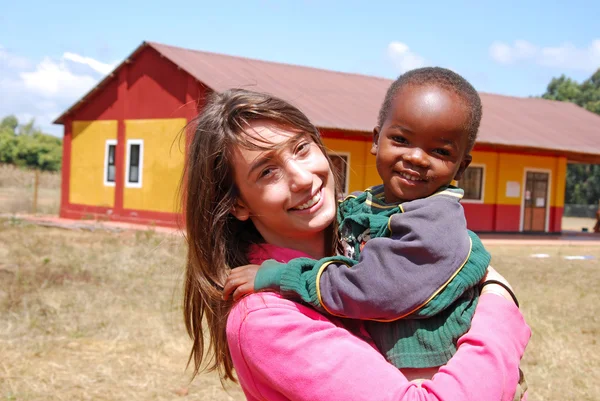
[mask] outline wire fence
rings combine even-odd
[[[595,218],[598,211],[600,207],[599,205],[593,205],[571,204],[565,204],[563,214],[563,216],[568,217],[576,217]]]

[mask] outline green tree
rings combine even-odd
[[[547,99],[572,102],[592,112],[600,115],[600,67],[592,76],[580,84],[564,75],[552,79],[542,97]],[[567,168],[565,204],[597,204],[600,199],[600,165],[569,164]]]
[[[4,117],[0,123],[0,130],[8,129],[9,130],[13,132],[13,134],[15,133],[16,129],[18,126],[18,121],[17,117],[13,115],[9,115],[9,116]]]
[[[580,85],[575,81],[562,75],[558,78],[552,78],[551,82],[548,84],[546,92],[542,96],[543,98],[551,100],[566,101],[578,104],[580,103],[582,95]]]
[[[27,123],[20,125],[17,118],[13,115],[3,118],[0,122],[0,162],[12,164],[23,167],[36,168],[43,170],[53,171],[57,171],[61,168],[62,148],[62,140],[53,136],[45,134],[38,128],[36,127],[33,119]]]

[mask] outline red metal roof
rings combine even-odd
[[[375,124],[378,111],[391,80],[382,78],[258,60],[180,48],[146,41],[132,54],[131,59],[145,46],[150,46],[199,81],[216,91],[239,87],[270,93],[289,101],[304,111],[315,125],[322,128],[333,128],[352,131],[370,132]],[[477,144],[541,149],[586,155],[595,159],[600,156],[600,116],[570,103],[552,101],[536,98],[521,98],[481,93],[483,105],[483,118]],[[79,102],[57,119],[58,123],[77,106]],[[577,160],[576,155],[570,155],[570,159]],[[80,102],[86,100],[92,90]]]

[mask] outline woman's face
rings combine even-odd
[[[264,148],[272,144],[272,150],[251,150],[236,145],[233,155],[234,178],[240,194],[232,213],[240,220],[251,220],[266,242],[282,246],[293,247],[295,241],[323,235],[324,229],[330,225],[335,217],[336,207],[334,178],[327,159],[310,135],[302,135],[265,123],[257,122],[247,132],[250,141]]]

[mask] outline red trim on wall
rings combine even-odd
[[[538,156],[555,157],[565,157],[564,153],[559,150],[550,150],[531,148],[532,149],[527,148],[527,149],[515,147],[498,145],[480,144],[475,144],[473,151],[482,152],[492,152],[502,154],[506,154],[528,156],[534,155]]]
[[[480,231],[485,232],[494,230],[494,223],[495,205],[488,204],[468,203],[463,202],[462,205],[464,209],[468,228],[473,231]]]
[[[61,203],[59,215],[63,217],[63,211],[67,206],[69,202],[70,174],[71,145],[72,137],[72,119],[65,119],[64,126],[63,147],[61,173]]]
[[[520,232],[520,217],[521,209],[520,205],[503,205],[499,204],[495,205],[496,211],[496,217],[494,226],[493,231],[516,232]]]
[[[117,142],[115,158],[115,181],[114,204],[114,213],[121,216],[123,209],[123,204],[125,173],[125,159],[126,137],[125,117],[128,111],[127,106],[128,88],[127,73],[129,65],[127,65],[119,71],[118,98],[120,107],[117,126]]]
[[[369,133],[353,131],[348,131],[332,129],[328,129],[324,128],[319,130],[323,138],[339,139],[360,141],[365,142],[371,142],[373,137]]]
[[[562,231],[562,220],[564,208],[562,207],[551,207],[549,213],[549,232],[558,232]]]
[[[520,205],[506,205],[484,204],[462,203],[467,221],[467,225],[469,229],[477,232],[490,232],[494,231],[505,232],[520,232],[520,217],[521,209]],[[561,232],[563,207],[551,207],[550,211],[548,232]]]

